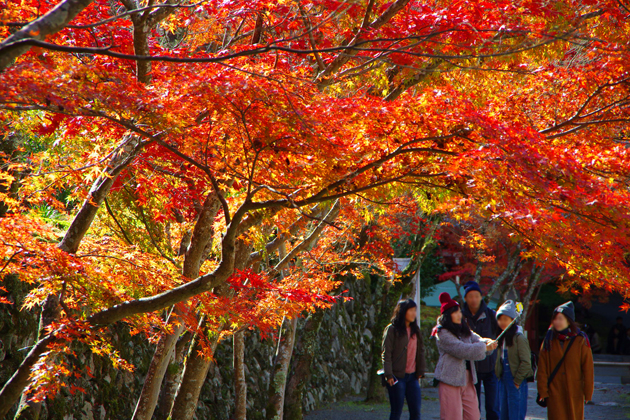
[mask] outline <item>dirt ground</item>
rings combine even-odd
[[[593,403],[586,406],[585,415],[585,420],[625,420],[630,419],[630,385],[604,384],[596,383]],[[309,420],[385,420],[389,418],[389,403],[373,404],[367,404],[363,402],[361,397],[355,397],[343,402],[335,403],[324,409],[309,413],[305,418]],[[439,405],[437,388],[422,388],[422,420],[439,420]],[[527,420],[540,420],[547,419],[546,410],[535,404],[536,390],[535,384],[530,384],[529,391]],[[406,410],[402,418],[404,420],[409,418]],[[485,414],[482,408],[482,419],[485,419]]]

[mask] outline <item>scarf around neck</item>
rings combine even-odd
[[[578,336],[582,336],[585,340],[585,342],[590,349],[590,342],[587,335],[582,331],[578,329],[577,333],[571,332],[569,328],[560,331],[556,332],[555,336],[560,342],[565,342],[573,338]],[[543,350],[549,351],[551,348],[551,342],[554,337],[554,330],[552,326],[547,332],[543,344]]]

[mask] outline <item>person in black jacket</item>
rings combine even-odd
[[[477,282],[473,281],[469,281],[464,286],[464,298],[465,302],[462,309],[462,312],[470,328],[477,334],[482,337],[496,339],[498,331],[498,327],[495,311],[487,307],[482,295],[481,290]],[[495,351],[484,360],[475,362],[478,380],[475,386],[479,403],[480,411],[481,409],[481,387],[483,383],[485,395],[486,420],[499,420],[499,415],[498,380],[495,373],[495,365],[497,357],[497,352]]]
[[[612,326],[611,330],[608,337],[608,341],[607,352],[610,354],[623,354],[624,343],[626,336],[626,328],[623,323],[623,317],[617,317],[616,324]]]

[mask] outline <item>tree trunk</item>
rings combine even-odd
[[[181,382],[178,388],[170,413],[170,420],[190,420],[193,418],[197,408],[199,396],[207,375],[209,369],[212,363],[212,360],[201,355],[202,348],[200,343],[202,339],[196,334],[187,357]],[[219,334],[214,334],[210,342],[212,354],[215,352],[219,339]],[[202,318],[200,325],[200,331],[207,333],[205,318]]]
[[[55,295],[48,295],[42,306],[42,311],[38,328],[37,340],[39,341],[46,333],[45,328],[53,322],[58,320],[61,314],[61,308],[59,298]],[[29,402],[27,393],[22,393],[19,405],[14,420],[35,420],[39,419],[42,406],[42,402]]]
[[[81,242],[91,225],[100,206],[109,192],[113,184],[117,177],[124,168],[130,164],[140,151],[144,144],[136,137],[131,136],[124,140],[122,145],[123,153],[118,154],[116,153],[105,171],[105,175],[99,177],[94,183],[87,197],[58,246],[62,250],[71,254],[76,253]]]
[[[314,355],[318,349],[318,334],[324,315],[324,311],[320,309],[314,313],[309,315],[301,332],[299,340],[295,343],[294,360],[294,370],[286,386],[284,413],[284,420],[302,420],[304,416],[302,409],[302,405],[304,386],[309,380],[311,376],[311,366]]]
[[[424,240],[419,243],[419,256],[412,260],[409,264],[403,271],[403,275],[401,281],[392,284],[384,279],[379,279],[379,286],[376,290],[382,290],[381,306],[376,314],[374,330],[374,340],[372,344],[372,369],[370,370],[368,388],[366,401],[382,401],[381,381],[377,371],[382,366],[381,349],[382,343],[381,336],[386,327],[389,323],[391,318],[391,314],[396,303],[402,296],[409,296],[415,286],[412,282],[416,270],[420,270],[432,247],[435,246],[434,239],[435,234],[440,224],[441,219],[438,217],[431,221],[430,228],[426,234]]]
[[[176,345],[174,356],[169,364],[160,395],[157,411],[154,417],[158,420],[167,420],[179,385],[182,377],[184,360],[190,346],[190,342],[192,338],[192,333],[188,330],[178,341]]]
[[[244,331],[239,331],[234,334],[233,341],[234,366],[235,400],[235,407],[234,420],[246,420],[247,408],[247,387],[245,371],[245,335]]]
[[[520,244],[517,244],[517,248],[513,253],[509,255],[507,265],[505,270],[495,280],[488,293],[485,297],[486,302],[489,302],[492,297],[501,287],[504,281],[512,274],[520,260],[520,254],[521,248]]]
[[[133,36],[134,42],[134,49],[135,55],[144,56],[150,55],[150,53],[147,40],[150,29],[145,18],[137,18],[133,20],[133,28],[134,32]],[[138,81],[142,83],[151,83],[151,78],[150,72],[151,70],[151,62],[144,60],[136,60],[136,76]]]
[[[105,175],[99,177],[93,186],[88,196],[59,245],[60,249],[72,254],[77,252],[79,244],[89,228],[101,204],[107,195],[119,173],[130,163],[140,150],[141,141],[133,135],[129,140],[125,140],[124,153],[114,155]],[[148,55],[149,51],[147,42],[149,31],[146,18],[141,19],[132,14],[134,25],[134,51],[136,55]],[[139,69],[137,78],[142,84],[150,81],[149,73],[151,68],[148,61],[137,61]]]
[[[485,253],[483,247],[478,247],[476,251],[477,264],[474,276],[474,282],[480,283],[481,279],[481,275],[483,267],[482,258]],[[481,235],[485,235],[489,224],[489,219],[486,219],[482,224],[479,232]]]
[[[297,327],[297,318],[290,320],[284,320],[282,325],[271,383],[270,390],[270,399],[267,406],[267,419],[273,419],[282,420],[284,416],[285,397],[285,393],[288,381],[289,369],[295,343],[295,339]],[[280,261],[273,269],[279,271],[282,277],[282,270],[302,251],[312,249],[326,227],[335,220],[339,213],[340,207],[339,200],[336,200],[331,206],[323,220],[318,223],[304,240],[297,244],[288,255],[284,244],[279,247],[279,253]]]
[[[210,367],[212,360],[201,355],[199,350],[202,350],[198,336],[192,346],[187,358],[182,379],[173,404],[170,415],[171,420],[191,420],[195,413],[197,406],[200,393]],[[246,266],[251,252],[252,244],[245,240],[238,240],[235,246],[235,253],[234,270],[242,269]],[[211,338],[211,350],[213,354],[219,341],[219,331],[216,331]],[[217,295],[229,296],[230,289],[226,287],[220,287],[216,290]],[[205,327],[199,330],[206,331]],[[204,320],[202,325],[206,325]]]
[[[367,396],[365,401],[381,401],[382,397],[380,377],[376,372],[382,367],[381,350],[382,341],[381,339],[382,333],[390,322],[392,312],[397,302],[401,297],[407,296],[413,291],[413,285],[412,283],[413,275],[409,275],[402,278],[402,281],[392,284],[387,282],[384,286],[384,290],[381,301],[381,307],[379,311],[376,315],[376,320],[374,330],[374,340],[372,346],[372,368],[370,372]]]
[[[382,364],[381,357],[381,342],[379,334],[388,325],[390,318],[389,308],[391,308],[392,296],[396,296],[400,295],[400,289],[403,285],[399,283],[392,284],[379,277],[377,290],[382,290],[381,301],[380,307],[377,307],[377,313],[375,314],[374,337],[371,354],[372,356],[372,368],[369,373],[366,400],[368,402],[382,402],[383,393],[381,391],[381,385],[380,378],[377,372]]]
[[[524,304],[523,312],[521,316],[522,324],[526,321],[529,316],[529,311],[531,307],[532,299],[534,292],[538,287],[542,273],[544,270],[545,265],[544,263],[537,267],[534,263],[533,265],[529,283],[527,291],[523,299],[523,306]]]
[[[184,328],[181,318],[172,315],[169,319],[169,324],[173,331],[160,339],[157,346],[144,383],[132,420],[150,420],[157,405],[161,387],[170,361],[174,354],[176,344]],[[220,207],[220,202],[215,194],[209,194],[206,198],[198,216],[184,261],[182,273],[185,277],[192,278],[197,277],[203,260],[205,250],[210,243],[214,232],[213,227],[214,219]],[[177,316],[177,311],[173,310]]]
[[[289,364],[291,359],[295,338],[295,332],[297,324],[297,318],[295,325],[284,317],[279,329],[278,344],[273,367],[269,392],[269,400],[266,410],[267,419],[273,419],[282,420],[283,416],[284,398]],[[283,267],[290,261],[287,257],[286,243],[284,241],[278,249],[278,253],[280,261],[275,267],[280,273],[280,277],[284,276]],[[291,354],[287,354],[290,348]]]
[[[514,269],[511,280],[509,282],[504,288],[501,294],[501,301],[504,302],[506,301],[509,291],[513,288],[520,273],[523,263],[523,261],[519,259],[519,260]]]
[[[8,133],[5,131],[0,131],[0,167],[4,168],[2,170],[15,178],[11,183],[0,183],[0,194],[4,193],[13,198],[18,198],[18,190],[22,179],[25,175],[24,172],[17,170],[10,170],[6,164],[17,150],[20,145],[17,135],[13,133]],[[9,209],[6,203],[0,200],[0,218],[4,217]]]
[[[290,362],[292,357],[297,326],[297,318],[285,319],[281,328],[281,333],[278,342],[278,348],[276,354],[275,366],[270,385],[270,398],[267,407],[267,419],[272,420],[283,420],[284,414],[283,415],[286,385]]]
[[[166,335],[159,340],[153,357],[148,370],[146,376],[141,393],[136,405],[132,420],[150,420],[157,404],[161,386],[170,360],[174,358],[175,346],[184,328],[183,324],[180,319],[177,326],[173,320],[177,317],[172,313],[176,310],[174,308],[169,317],[169,324],[173,329],[173,333]]]

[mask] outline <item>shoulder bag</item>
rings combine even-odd
[[[547,385],[549,386],[554,378],[558,372],[564,360],[572,345],[577,337],[577,336],[571,339],[569,343],[567,348],[562,357],[552,372],[547,381]],[[536,401],[539,406],[543,407],[547,407],[547,399],[542,399],[539,394],[537,394]]]

